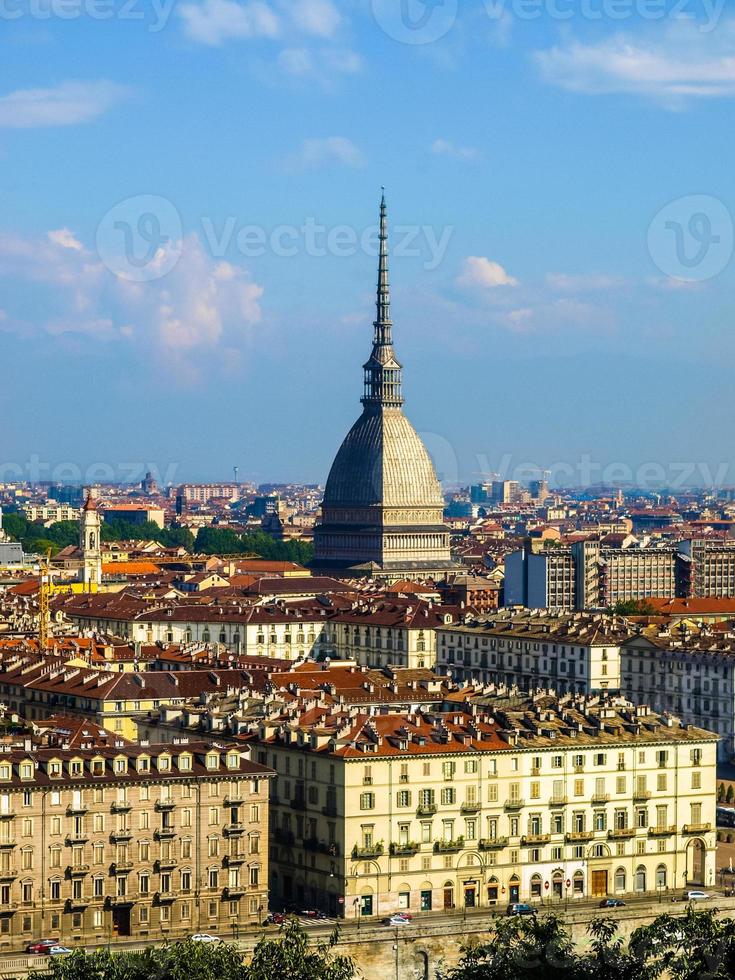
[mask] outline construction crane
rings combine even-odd
[[[49,599],[51,588],[51,579],[50,562],[51,550],[49,549],[45,558],[41,559],[39,565],[38,620],[38,640],[40,653],[48,649],[50,636],[50,614]]]

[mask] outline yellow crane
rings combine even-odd
[[[50,565],[51,549],[49,549],[45,558],[41,559],[39,563],[38,621],[38,634],[39,650],[44,651],[48,648],[50,636],[50,613],[49,600],[51,589],[51,576]]]

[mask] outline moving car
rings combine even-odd
[[[219,941],[219,937],[216,937],[209,934],[203,933],[199,933],[191,936],[190,938],[192,942],[209,943],[215,942]]]
[[[625,906],[626,903],[622,900],[617,898],[604,898],[599,904],[599,908],[617,908]]]
[[[403,915],[396,914],[382,920],[383,925],[390,926],[410,925],[410,920],[402,916]]]
[[[71,949],[63,945],[59,944],[55,944],[47,949],[47,955],[51,956],[58,955],[62,955],[71,953]]]
[[[708,893],[700,890],[690,890],[685,893],[685,900],[690,901],[705,900],[711,897]]]
[[[527,915],[537,915],[537,909],[526,903],[511,903],[507,909],[507,915],[511,916],[520,915],[520,916]]]
[[[49,948],[59,944],[59,939],[46,938],[33,941],[27,945],[26,952],[30,954],[39,954],[46,955]]]

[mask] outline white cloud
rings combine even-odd
[[[67,228],[35,239],[0,233],[0,278],[35,283],[35,294],[43,297],[46,317],[35,326],[50,335],[75,334],[108,341],[124,341],[155,350],[178,363],[189,358],[195,368],[204,355],[241,347],[248,339],[253,327],[260,322],[263,288],[249,277],[244,269],[210,257],[195,233],[177,242],[169,242],[160,250],[173,249],[179,257],[172,270],[164,278],[142,283],[126,281],[113,275],[95,253],[87,249]],[[28,329],[26,322],[15,321],[9,313],[5,325],[20,331]],[[156,260],[168,267],[168,255],[157,255]]]
[[[68,228],[62,228],[62,229],[49,231],[46,236],[50,242],[61,247],[80,252],[85,250],[83,246]]]
[[[461,146],[442,138],[438,138],[433,143],[431,147],[431,152],[436,155],[445,156],[462,161],[469,161],[476,160],[480,155],[478,150],[472,147]]]
[[[695,20],[675,20],[666,30],[643,38],[620,34],[595,44],[585,44],[575,41],[535,53],[535,59],[545,80],[568,90],[586,94],[629,93],[652,97],[675,109],[693,98],[732,97],[735,93],[735,21],[721,23],[716,31],[706,32]]]
[[[507,273],[503,266],[496,262],[485,257],[471,256],[464,260],[462,270],[456,282],[462,286],[472,287],[493,288],[504,286],[518,286],[518,281]]]
[[[185,32],[190,39],[211,46],[218,46],[229,40],[241,40],[257,38],[276,38],[280,32],[280,24],[279,17],[269,5],[258,0],[241,3],[236,0],[203,0],[203,2],[187,2],[180,6],[179,13],[183,20]]]
[[[294,47],[282,50],[278,57],[278,67],[287,74],[297,77],[317,77],[326,84],[334,74],[354,74],[360,72],[364,66],[363,60],[360,55],[350,49],[332,48],[313,50],[302,47]]]
[[[13,128],[30,128],[64,126],[88,122],[100,116],[128,94],[127,88],[108,81],[101,80],[88,82],[64,82],[52,88],[17,90],[0,98],[0,127]]]
[[[547,284],[556,291],[573,293],[579,292],[605,290],[617,288],[624,284],[624,280],[620,278],[603,274],[584,274],[574,275],[559,273],[557,274],[547,274],[546,279]]]
[[[305,34],[327,38],[334,36],[341,22],[341,15],[331,0],[287,0],[284,6],[297,30]]]
[[[322,138],[308,138],[303,141],[298,151],[286,161],[288,169],[311,169],[331,166],[335,164],[356,167],[364,165],[365,161],[364,155],[349,138],[337,136]]]

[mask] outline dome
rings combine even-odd
[[[418,434],[400,408],[386,408],[372,410],[366,409],[347,434],[335,458],[327,481],[323,504],[324,509],[379,506],[385,508],[443,508],[443,497],[430,456]]]

